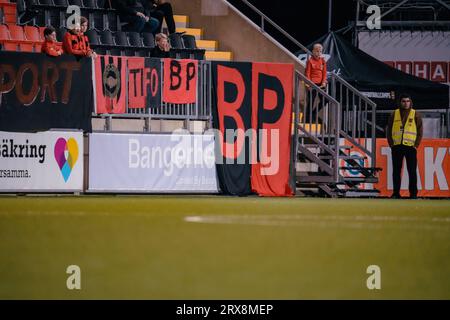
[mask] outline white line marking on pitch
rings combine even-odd
[[[359,215],[355,216],[323,215],[206,215],[204,216],[188,216],[184,218],[184,221],[192,223],[217,224],[253,225],[268,226],[279,226],[326,227],[342,227],[347,228],[362,229],[366,228],[371,229],[396,228],[405,229],[434,230],[450,230],[450,217],[408,216],[363,216]],[[412,223],[420,223],[418,224],[410,224]]]

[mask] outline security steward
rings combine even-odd
[[[400,192],[401,182],[401,174],[403,159],[406,158],[406,162],[409,178],[409,191],[411,199],[416,199],[418,191],[417,188],[417,149],[421,142],[423,134],[422,117],[417,111],[412,108],[413,104],[410,95],[402,95],[400,98],[400,108],[395,110],[391,115],[388,122],[387,131],[387,139],[391,149],[393,168],[393,184],[394,190],[391,198],[401,198]]]

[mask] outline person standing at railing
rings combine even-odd
[[[417,149],[421,142],[423,134],[422,118],[420,114],[412,108],[413,104],[410,95],[402,95],[400,98],[400,108],[395,110],[391,115],[388,122],[387,131],[387,139],[391,149],[393,169],[392,177],[394,190],[391,198],[401,198],[400,192],[401,182],[401,174],[403,159],[406,158],[406,162],[409,179],[409,191],[411,199],[416,199],[418,191],[417,188]]]
[[[70,30],[65,33],[63,40],[63,48],[64,52],[68,54],[72,54],[79,58],[84,57],[96,57],[96,53],[90,48],[88,38],[83,34],[87,29],[88,21],[85,17],[81,17],[80,20],[81,24],[74,24]]]
[[[324,90],[326,90],[327,84],[327,67],[325,59],[322,54],[323,47],[319,42],[313,45],[312,56],[308,60],[306,64],[306,77],[319,87]],[[307,87],[310,91],[306,93],[306,113],[305,118],[309,124],[310,123],[315,122],[317,112],[322,112],[322,110],[318,110],[321,102],[321,95],[316,89]],[[320,119],[322,117],[319,115]]]
[[[312,81],[315,84],[323,89],[326,89],[327,83],[327,67],[325,59],[322,55],[323,47],[321,44],[318,43],[313,46],[312,55],[308,60],[306,66],[306,77]]]

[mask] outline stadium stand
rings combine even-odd
[[[109,7],[109,2],[104,0],[37,0],[32,9],[27,7],[25,0],[17,0],[15,4],[8,0],[0,0],[0,15],[1,33],[0,42],[2,50],[7,50],[33,52],[39,52],[42,41],[42,31],[45,26],[53,26],[56,30],[58,41],[62,41],[62,37],[66,31],[65,26],[67,17],[66,10],[68,5],[78,5],[81,9],[81,14],[89,19],[89,30],[87,34],[94,50],[101,54],[136,56],[149,56],[151,48],[155,46],[153,34],[136,34],[122,29],[123,24],[113,9]],[[173,50],[173,57],[180,58],[188,58],[214,60],[232,60],[232,52],[218,52],[218,40],[202,40],[203,28],[190,28],[189,23],[189,17],[185,15],[174,15],[177,30],[175,34],[170,35],[170,42]],[[29,10],[37,10],[38,14],[29,14]],[[167,33],[167,27],[164,22],[163,31]]]

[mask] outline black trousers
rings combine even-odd
[[[391,148],[392,155],[393,171],[393,179],[394,195],[400,195],[401,179],[401,171],[404,157],[406,161],[409,178],[409,188],[410,196],[417,196],[417,152],[416,148],[408,146],[402,145],[396,145]]]
[[[176,31],[176,27],[173,15],[173,10],[171,4],[167,2],[164,3],[159,5],[154,9],[151,11],[150,16],[156,18],[160,23],[160,28],[159,32],[161,32],[161,28],[163,20],[164,19],[165,19],[168,29],[169,33],[171,34],[175,32]]]

